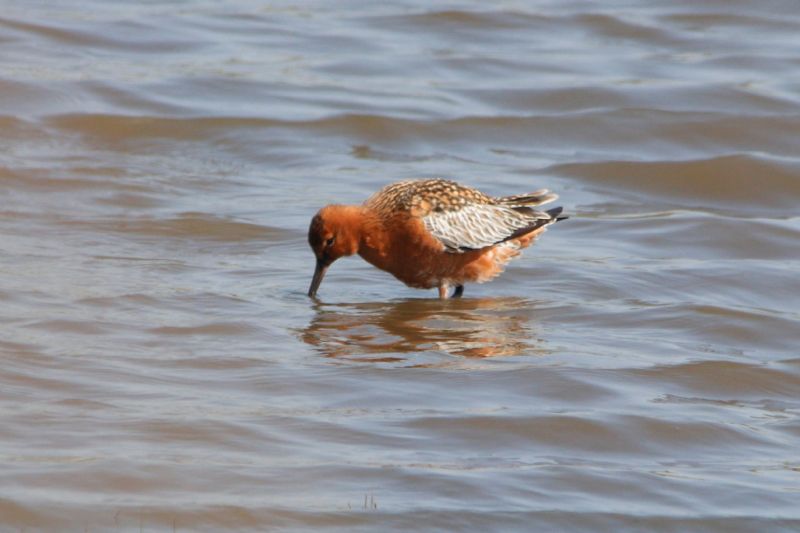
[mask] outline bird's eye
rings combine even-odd
[[[335,237],[331,237],[325,241],[325,246],[328,247],[332,246],[333,245],[335,241]]]

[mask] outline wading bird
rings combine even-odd
[[[426,289],[438,288],[440,298],[447,299],[450,287],[454,288],[453,297],[461,297],[466,282],[481,283],[492,279],[502,272],[507,262],[527,247],[551,224],[564,219],[561,206],[542,212],[533,208],[552,201],[558,197],[545,189],[525,194],[502,197],[491,197],[475,189],[445,179],[427,179],[399,182],[386,186],[361,205],[327,205],[313,217],[309,228],[308,241],[316,257],[316,267],[308,294],[314,298],[329,266],[339,258],[357,253],[371,264],[390,273],[410,287]]]

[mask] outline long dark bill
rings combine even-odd
[[[329,264],[325,264],[323,261],[317,260],[315,270],[308,293],[308,297],[315,298],[318,289],[329,266]]]

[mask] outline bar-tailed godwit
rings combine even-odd
[[[329,266],[339,258],[357,253],[371,264],[390,273],[410,287],[426,289],[438,288],[440,298],[447,299],[450,287],[454,288],[453,297],[461,297],[466,282],[482,283],[494,278],[502,272],[507,262],[527,247],[551,224],[568,217],[561,215],[561,206],[542,212],[533,208],[552,201],[558,197],[545,189],[525,194],[501,197],[491,197],[475,189],[445,179],[427,179],[399,182],[386,186],[361,205],[327,205],[313,217],[309,228],[308,241],[316,257],[316,267],[308,295],[314,297]]]

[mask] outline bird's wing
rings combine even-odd
[[[428,212],[421,220],[429,233],[442,243],[447,251],[458,253],[473,249],[479,249],[506,241],[529,232],[554,220],[549,214],[526,207],[513,208],[508,206],[489,203],[467,203],[455,209]]]

